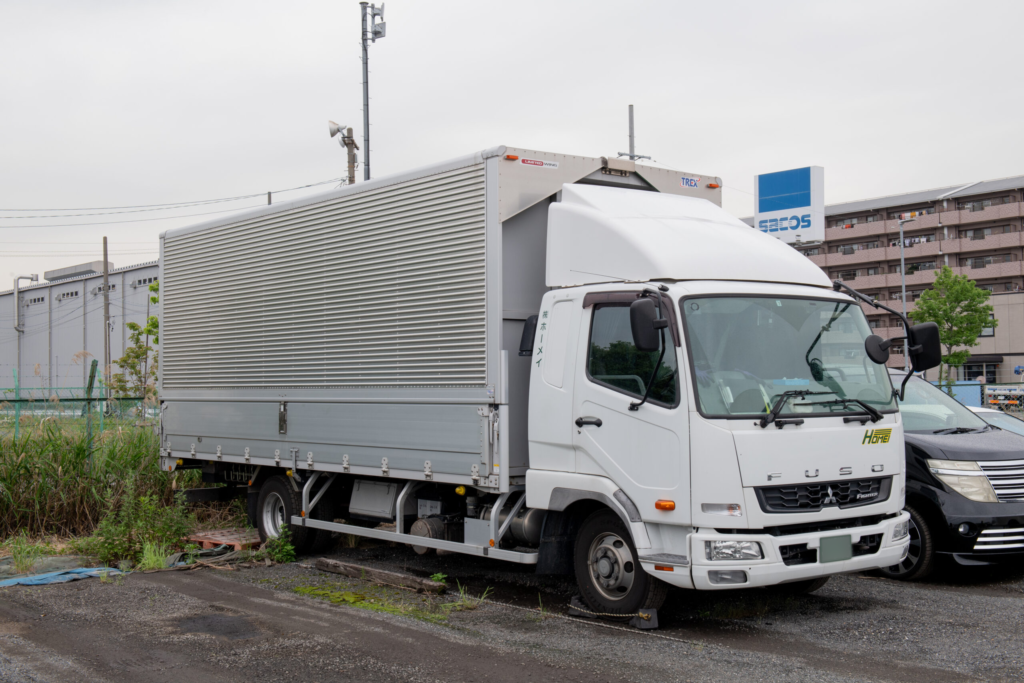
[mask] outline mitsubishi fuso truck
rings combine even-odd
[[[660,605],[669,587],[715,590],[782,584],[813,591],[831,575],[892,566],[904,559],[908,543],[902,426],[884,357],[892,343],[872,336],[858,300],[792,248],[743,224],[721,208],[721,179],[624,161],[499,147],[461,158],[191,227],[169,230],[161,236],[161,466],[164,471],[196,467],[224,495],[248,496],[250,517],[265,540],[288,526],[293,544],[302,552],[322,551],[334,531],[407,544],[417,552],[455,552],[536,566],[537,573],[575,574],[583,600],[597,614],[628,615]],[[906,349],[920,371],[931,350],[930,340],[909,327]]]

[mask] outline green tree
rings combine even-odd
[[[133,397],[144,397],[148,399],[155,397],[156,391],[156,362],[154,349],[145,342],[146,329],[133,321],[126,324],[129,331],[129,344],[123,356],[113,363],[122,370],[111,377],[110,388],[113,396],[118,398]]]
[[[111,391],[115,397],[144,397],[149,401],[155,401],[158,363],[158,353],[150,345],[150,337],[153,344],[159,344],[159,321],[157,316],[149,315],[144,327],[132,322],[125,324],[129,331],[129,344],[124,355],[113,364],[122,370],[111,377]],[[155,294],[150,297],[151,304],[159,304],[159,282],[149,284],[149,290]]]
[[[945,350],[940,368],[939,381],[951,392],[951,368],[962,366],[970,354],[970,347],[976,346],[983,328],[997,326],[998,321],[991,318],[994,309],[988,302],[991,292],[977,287],[976,283],[964,275],[956,275],[949,266],[943,266],[931,288],[921,294],[914,311],[908,315],[915,323],[934,322],[939,326],[940,341]]]

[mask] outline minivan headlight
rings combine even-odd
[[[957,461],[928,459],[927,464],[931,473],[950,488],[961,495],[973,501],[991,503],[999,503],[998,498],[989,480],[976,461]]]
[[[763,554],[760,543],[753,541],[704,541],[707,560],[736,560],[763,559]]]

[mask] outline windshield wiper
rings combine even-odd
[[[976,433],[980,433],[991,430],[992,425],[986,425],[985,427],[979,428],[956,427],[933,431],[934,434],[946,435],[953,434]]]
[[[790,390],[782,393],[768,414],[760,420],[759,425],[761,428],[765,428],[774,422],[787,402],[792,398],[797,397],[803,397],[813,395],[822,395],[833,394],[836,392],[830,391],[816,392],[808,390]]]
[[[855,404],[860,406],[870,417],[872,423],[879,421],[883,419],[883,414],[874,407],[859,399],[843,397],[830,401],[826,401],[815,403],[819,405],[842,405]]]

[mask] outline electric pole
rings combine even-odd
[[[628,119],[629,137],[629,153],[618,152],[618,157],[626,156],[632,161],[643,159],[651,160],[651,156],[637,155],[635,151],[634,122],[634,109],[631,103],[628,108],[629,115]]]
[[[364,180],[370,180],[370,133],[369,110],[368,63],[368,39],[375,43],[376,39],[385,37],[385,22],[376,23],[377,16],[383,19],[384,7],[383,2],[380,8],[366,2],[360,2],[362,15],[362,47],[363,81],[364,160]],[[368,15],[370,20],[369,32],[367,23]]]
[[[103,373],[104,389],[105,393],[109,388],[111,358],[110,329],[111,324],[110,319],[109,290],[110,292],[109,281],[108,244],[106,235],[103,238],[103,287],[104,329],[104,369]]]
[[[355,183],[355,166],[357,161],[357,157],[355,153],[359,148],[354,138],[353,128],[337,124],[333,121],[329,121],[329,131],[332,138],[340,133],[342,136],[339,140],[339,144],[346,148],[348,167],[347,184],[351,185]]]

